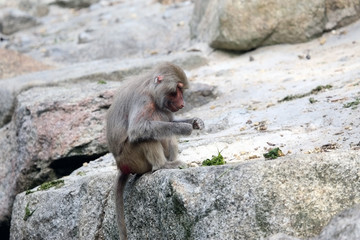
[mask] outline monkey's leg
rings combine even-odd
[[[178,150],[178,144],[177,139],[176,137],[172,137],[161,141],[161,143],[163,147],[165,156],[167,160],[165,164],[162,168],[169,169],[175,169],[180,167],[181,166],[185,167],[186,165],[185,163],[179,160],[177,160]]]
[[[165,156],[168,161],[176,161],[178,153],[178,145],[176,137],[171,137],[166,139],[165,139],[161,141],[161,143],[163,147]]]
[[[143,142],[138,145],[139,148],[143,153],[147,161],[151,166],[152,164],[152,171],[155,171],[159,169],[170,168],[176,168],[181,165],[181,161],[168,161],[165,155],[164,148],[161,142],[159,141],[146,141],[148,142]]]
[[[152,164],[152,170],[154,171],[164,167],[167,161],[165,156],[163,147],[160,141],[148,141],[138,144],[139,151],[143,153],[146,160],[151,166]]]
[[[152,165],[150,164],[146,158],[146,150],[145,152],[143,148],[142,150],[142,143],[133,144],[129,143],[124,144],[124,145],[122,153],[118,156],[117,157],[115,156],[118,168],[124,173],[142,174],[148,172],[152,170]]]

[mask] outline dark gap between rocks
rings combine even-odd
[[[0,223],[0,235],[2,238],[3,239],[9,239],[10,237],[10,220],[7,219],[1,222]]]
[[[81,167],[85,162],[89,162],[97,159],[102,156],[106,154],[107,153],[100,153],[102,154],[84,155],[74,156],[62,158],[55,161],[51,163],[49,167],[53,169],[55,173],[58,178],[69,175],[71,173],[75,170]]]

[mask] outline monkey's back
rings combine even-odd
[[[126,140],[128,136],[127,133],[129,124],[128,119],[134,101],[134,97],[137,93],[133,90],[136,90],[136,83],[128,81],[124,83],[125,86],[119,89],[116,94],[115,98],[107,113],[106,126],[106,134],[108,146],[111,153],[116,157],[122,152],[123,144]]]

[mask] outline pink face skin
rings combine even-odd
[[[177,85],[177,87],[176,92],[170,94],[166,97],[168,101],[167,108],[172,112],[176,112],[184,107],[185,104],[183,98],[183,90],[184,84],[179,82]]]

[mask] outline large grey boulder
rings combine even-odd
[[[261,0],[249,1],[236,1],[226,0],[224,1],[212,0],[206,1],[196,1],[193,15],[191,23],[191,34],[193,38],[208,42],[210,46],[214,48],[245,51],[253,49],[260,46],[282,43],[295,43],[304,42],[332,29],[343,26],[360,18],[360,2],[356,0],[345,1],[343,0],[289,0],[277,0],[265,1]]]
[[[14,0],[19,3],[17,4],[19,9],[26,12],[30,13],[32,16],[39,17],[43,17],[45,16],[50,12],[49,5],[55,1],[51,0]]]
[[[207,64],[207,60],[202,54],[194,53],[179,53],[166,56],[161,56],[145,59],[137,59],[121,60],[109,59],[75,64],[57,69],[33,73],[3,80],[0,81],[0,127],[9,122],[13,113],[16,95],[27,89],[39,86],[52,86],[67,83],[73,83],[85,81],[92,81],[97,82],[98,80],[111,81],[120,81],[128,76],[138,74],[148,70],[160,62],[169,61],[178,65],[187,70],[196,68]]]
[[[39,24],[39,23],[35,17],[34,17],[29,14],[17,9],[11,8],[6,8],[4,9],[0,9],[0,32],[4,34],[9,35],[21,30],[27,29],[35,26]]]
[[[0,88],[0,127],[1,127],[10,121],[12,112],[12,110],[14,103],[14,97],[12,93],[6,89],[4,88]]]
[[[44,182],[67,174],[72,170],[81,166],[83,161],[95,159],[107,151],[105,140],[104,123],[105,113],[110,104],[118,84],[110,83],[104,84],[90,83],[59,87],[51,87],[31,89],[20,94],[17,98],[17,102],[12,121],[0,129],[0,223],[6,222],[10,217],[13,201],[17,193],[40,184]]]
[[[355,240],[360,239],[360,205],[358,204],[341,212],[336,215],[322,231],[319,235],[309,239],[312,240]],[[278,233],[268,238],[267,240],[299,240],[299,238],[294,237],[287,235],[283,233]]]
[[[11,239],[97,239],[102,239],[101,236],[108,231],[114,236],[117,231],[114,224],[116,221],[112,212],[111,217],[106,212],[110,207],[113,211],[112,191],[112,187],[116,173],[111,155],[106,156],[90,163],[85,167],[79,169],[69,176],[65,177],[60,180],[64,180],[64,185],[60,182],[60,184],[48,190],[37,190],[38,188],[31,189],[35,193],[26,194],[25,192],[21,194],[22,198],[14,211],[19,215],[13,221],[13,231]],[[30,229],[22,229],[17,233],[15,233],[21,225],[30,223],[38,226],[33,231],[29,232]],[[104,219],[109,217],[112,225],[103,226]],[[34,211],[31,216],[25,214],[26,207],[30,211]],[[106,239],[115,239],[107,237]],[[33,217],[40,216],[36,218]]]
[[[0,183],[0,224],[7,221],[10,216],[12,204],[16,194],[29,188],[60,176],[68,175],[70,171],[81,166],[82,162],[95,159],[108,151],[105,140],[105,120],[106,112],[111,103],[115,92],[122,82],[104,81],[104,79],[120,80],[126,75],[140,73],[152,67],[158,61],[148,62],[144,61],[142,68],[134,64],[123,68],[110,65],[101,70],[95,67],[91,72],[88,68],[66,74],[66,70],[55,70],[36,74],[27,78],[16,78],[21,84],[5,80],[1,83],[8,82],[7,88],[22,92],[17,96],[12,121],[0,129],[0,175],[3,179]],[[215,88],[204,84],[200,85],[194,84],[194,88],[189,90],[186,97],[189,97],[190,102],[189,107],[197,106],[207,103],[215,97]],[[89,80],[83,79],[86,71]],[[189,62],[194,58],[186,57]],[[11,98],[5,96],[4,101]],[[45,86],[52,84],[59,86]],[[25,91],[26,86],[31,88]],[[193,62],[193,67],[197,64]],[[187,66],[185,62],[182,66]],[[94,79],[99,79],[98,83]],[[43,85],[43,87],[33,87]]]
[[[162,170],[136,178],[131,178],[125,192],[126,221],[130,239],[259,239],[282,233],[301,238],[315,237],[335,214],[360,202],[360,155],[356,152],[334,152],[321,154],[303,155],[295,155],[271,161],[258,160],[241,164],[227,165],[215,167],[201,167],[182,170]],[[108,155],[77,170],[67,177],[63,178],[65,186],[42,191],[33,188],[31,194],[22,193],[17,196],[14,205],[11,226],[11,239],[117,239],[114,204],[112,188],[116,172],[113,159]]]
[[[26,53],[34,58],[59,64],[70,65],[78,63],[104,59],[152,58],[157,55],[165,56],[177,52],[186,50],[190,48],[190,33],[188,23],[191,17],[193,6],[189,1],[168,5],[164,5],[152,0],[135,0],[131,1],[101,1],[91,5],[88,9],[74,10],[50,5],[51,13],[41,18],[42,26],[32,31],[24,31],[15,35],[8,40],[5,47]],[[60,0],[56,2],[62,6],[73,6],[86,2],[85,6],[95,1],[91,0]]]
[[[345,240],[360,239],[360,204],[353,207],[345,210],[335,216],[330,222],[323,230],[320,235],[313,239],[316,240],[341,239]]]

